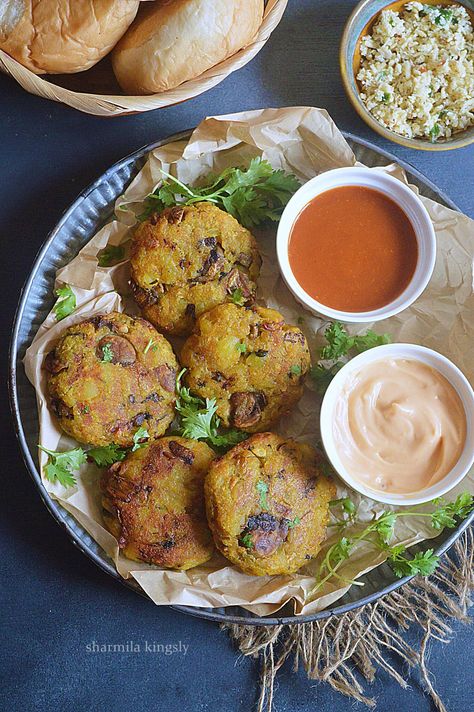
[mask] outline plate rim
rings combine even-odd
[[[128,588],[151,600],[132,579],[123,579],[110,561],[101,558],[87,547],[86,543],[79,539],[65,518],[66,511],[46,492],[39,473],[28,448],[21,416],[17,387],[18,338],[20,326],[31,287],[45,255],[64,224],[84,199],[111,176],[131,163],[135,164],[152,151],[164,145],[188,138],[194,129],[187,129],[141,147],[113,164],[94,181],[81,191],[76,198],[63,213],[40,247],[21,290],[17,307],[14,315],[9,350],[8,386],[10,407],[13,416],[14,428],[24,463],[38,490],[40,497],[50,514],[65,531],[74,545],[103,571]],[[415,577],[406,576],[356,601],[328,608],[310,615],[274,616],[263,617],[254,615],[250,617],[217,613],[212,609],[170,604],[166,604],[178,612],[224,624],[262,625],[267,626],[303,624],[343,614],[371,603],[399,588]],[[448,196],[420,171],[407,162],[368,140],[346,131],[341,131],[344,138],[371,150],[398,165],[437,194],[449,208],[461,212],[455,203]],[[474,511],[435,550],[436,555],[443,555],[454,543],[474,520]]]

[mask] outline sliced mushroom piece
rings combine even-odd
[[[74,418],[73,409],[66,404],[62,399],[58,398],[53,398],[51,401],[51,408],[58,418],[61,418],[70,420]]]
[[[68,368],[62,364],[57,357],[55,349],[48,353],[46,357],[44,362],[44,366],[48,372],[55,375]]]
[[[176,385],[176,371],[166,364],[163,364],[154,369],[154,372],[161,386],[170,393],[174,393]]]
[[[292,343],[299,343],[304,344],[305,342],[305,338],[302,332],[300,331],[287,331],[284,335],[284,341]]]
[[[237,268],[233,268],[227,276],[226,285],[227,293],[232,294],[237,289],[241,289],[242,296],[246,301],[253,296],[253,290],[251,281],[246,274]]]
[[[179,224],[183,220],[184,212],[184,208],[179,206],[175,206],[168,211],[166,216],[169,224]]]
[[[198,274],[197,281],[202,282],[214,279],[221,270],[225,262],[224,253],[220,245],[218,245],[214,248],[212,248],[201,269]]]
[[[111,353],[111,358],[107,360],[113,364],[118,364],[127,367],[132,365],[136,360],[136,352],[134,346],[125,338],[121,336],[111,335],[102,338],[99,342],[96,349],[96,355],[99,360],[103,361],[105,352]]]
[[[259,421],[263,410],[267,403],[264,393],[259,390],[254,392],[234,392],[230,398],[231,414],[231,419],[234,426],[240,428],[255,426]]]
[[[194,455],[192,451],[176,441],[173,440],[169,442],[169,448],[171,452],[176,458],[181,459],[184,463],[188,465],[192,465],[194,460]]]
[[[275,552],[278,547],[286,540],[288,533],[288,519],[279,519],[267,512],[249,517],[245,528],[240,537],[241,542],[245,536],[246,543],[245,546],[253,551],[254,554],[260,557],[268,556]]]
[[[251,267],[252,262],[252,256],[246,253],[242,252],[240,253],[239,253],[236,259],[236,262],[241,265],[247,268]]]

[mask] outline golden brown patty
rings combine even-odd
[[[215,398],[217,403],[217,413],[225,426],[234,426],[249,432],[263,431],[272,425],[283,414],[289,412],[302,395],[304,377],[310,366],[310,355],[305,337],[298,327],[285,324],[282,315],[271,309],[259,307],[246,308],[224,303],[199,317],[194,333],[184,344],[181,355],[182,365],[188,369],[186,377],[191,390],[203,398]]]
[[[46,358],[45,365],[48,371],[48,385],[52,408],[65,432],[82,442],[98,446],[114,443],[123,446],[133,445],[133,436],[140,427],[146,428],[151,439],[163,435],[174,416],[175,386],[177,362],[170,344],[145,320],[116,313],[96,316],[70,327],[64,332],[55,348]]]
[[[329,518],[329,502],[335,495],[336,489],[331,480],[321,474],[319,467],[321,458],[312,447],[281,438],[271,432],[252,436],[215,461],[211,466],[205,482],[205,491],[207,515],[216,545],[223,555],[250,575],[272,575],[293,573],[317,554],[324,539]]]
[[[143,313],[158,329],[174,335],[186,335],[191,332],[197,316],[216,305],[231,300],[234,293],[241,298],[242,303],[253,303],[261,261],[254,236],[231,216],[210,203],[203,202],[190,206],[169,208],[138,226],[133,239],[131,258],[131,282],[135,298]]]
[[[124,461],[116,463],[103,474],[101,483],[103,495],[104,520],[109,531],[117,538],[120,548],[127,558],[167,568],[187,569],[205,562],[211,558],[214,549],[205,514],[203,485],[205,475],[214,457],[213,451],[204,443],[179,437],[166,437],[127,455]]]

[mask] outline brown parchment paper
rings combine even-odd
[[[177,141],[152,151],[146,164],[116,203],[114,220],[99,231],[70,263],[57,272],[57,284],[70,283],[77,297],[76,311],[58,324],[50,312],[25,355],[25,370],[37,393],[41,444],[52,450],[66,450],[77,444],[62,433],[48,410],[43,365],[44,357],[65,328],[95,313],[116,310],[137,313],[128,285],[128,259],[111,268],[98,268],[97,253],[109,244],[128,244],[144,199],[161,182],[160,166],[190,184],[210,172],[220,172],[224,167],[246,164],[252,156],[263,156],[276,168],[295,173],[302,182],[330,168],[354,165],[356,157],[325,110],[303,107],[262,110],[208,118],[197,127],[189,141]],[[292,576],[254,577],[243,574],[218,554],[207,564],[185,572],[169,571],[127,560],[119,552],[116,540],[103,526],[98,484],[99,470],[89,463],[82,468],[74,488],[66,489],[43,478],[45,490],[73,515],[114,561],[118,571],[124,578],[133,577],[157,605],[178,604],[205,607],[239,605],[263,616],[274,612],[291,600],[296,614],[310,614],[331,605],[348,590],[337,581],[328,581],[315,595],[311,593],[321,557],[339,535],[331,535],[319,557]],[[474,248],[474,221],[423,197],[436,229],[438,251],[435,271],[427,289],[411,308],[374,326],[375,331],[391,333],[394,341],[415,342],[436,349],[453,360],[473,380],[472,341],[474,330],[473,264]],[[303,315],[305,332],[315,358],[327,323],[307,313],[296,303],[279,276],[275,248],[275,226],[256,232],[263,258],[262,272],[259,282],[259,300],[281,311],[291,324]],[[308,386],[296,410],[277,428],[280,433],[313,443],[319,439],[319,410],[321,398]],[[342,576],[355,580],[384,561],[384,555],[363,541],[339,571]],[[398,520],[394,540],[410,545],[436,535],[424,518],[412,516]],[[362,519],[369,520],[376,512],[389,508],[351,492]],[[474,492],[474,476],[472,471],[458,488],[449,493],[452,499],[461,491]],[[385,170],[406,182],[402,168],[392,165],[372,170]],[[346,490],[338,484],[338,496],[345,496]],[[41,468],[46,462],[46,455],[39,453]]]

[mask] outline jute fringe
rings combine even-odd
[[[288,658],[294,656],[294,671],[302,664],[309,679],[328,683],[334,690],[375,709],[376,700],[366,695],[365,686],[374,680],[377,670],[383,670],[404,688],[408,687],[404,667],[418,668],[425,689],[439,712],[447,712],[445,705],[434,687],[427,664],[429,642],[433,639],[447,644],[452,634],[451,621],[469,622],[468,609],[471,602],[469,597],[474,585],[473,561],[474,557],[474,529],[468,529],[446,555],[435,573],[427,579],[418,577],[398,590],[360,609],[324,620],[298,625],[267,627],[236,625],[221,626],[232,636],[243,655],[261,659],[261,690],[257,712],[271,712],[273,705],[275,676]],[[417,650],[407,643],[402,634],[415,624],[423,633]]]

